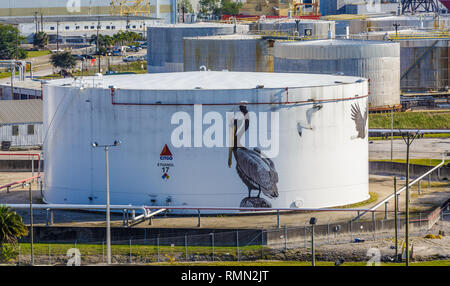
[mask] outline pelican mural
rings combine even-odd
[[[352,104],[351,109],[351,116],[355,123],[358,134],[357,136],[352,136],[351,139],[361,138],[364,139],[366,135],[366,124],[368,116],[367,107],[366,108],[364,115],[364,117],[362,113],[360,107],[358,103],[354,104]]]
[[[272,198],[278,198],[278,192],[277,186],[278,180],[278,175],[273,162],[263,154],[259,148],[255,148],[252,150],[237,145],[242,135],[248,130],[249,124],[248,111],[245,106],[240,106],[240,110],[245,116],[244,127],[237,133],[238,124],[238,120],[234,118],[232,136],[233,144],[229,150],[228,165],[231,169],[233,154],[236,161],[236,170],[240,178],[247,187],[248,189],[248,196],[242,200],[240,206],[243,207],[271,207],[271,203],[260,197],[261,192],[266,196]],[[255,197],[251,197],[252,190],[257,190],[259,194]]]

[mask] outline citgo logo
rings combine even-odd
[[[173,160],[173,156],[166,143],[160,155],[160,160]]]

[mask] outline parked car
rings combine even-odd
[[[91,55],[87,54],[82,54],[81,56],[85,58],[83,59],[90,59],[90,60],[95,58]]]
[[[113,70],[109,70],[104,74],[108,75],[117,74],[117,72]]]
[[[134,62],[139,60],[139,57],[133,56],[128,56],[122,59],[124,60],[122,61],[127,62]]]
[[[76,54],[72,54],[72,55],[76,60],[83,61],[85,58],[81,55]]]

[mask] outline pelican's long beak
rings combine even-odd
[[[233,126],[233,130],[231,138],[231,147],[229,147],[228,162],[228,167],[231,168],[232,162],[232,153],[234,142],[236,130],[236,126]]]

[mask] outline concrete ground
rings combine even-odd
[[[271,228],[276,226],[277,219],[275,214],[258,215],[226,215],[201,216],[201,227],[206,228]],[[412,211],[426,212],[450,198],[450,184],[433,182],[431,188],[427,188],[427,183],[423,183],[420,197],[417,193],[417,187],[412,188],[410,207]],[[79,225],[102,226],[105,218],[104,214],[97,212],[63,211],[55,211],[54,222],[58,225]],[[168,215],[157,217],[151,226],[146,221],[135,227],[168,228],[188,228],[197,226],[197,216],[177,217]],[[377,202],[385,198],[393,192],[393,181],[392,177],[370,175],[369,190],[377,196]],[[348,212],[344,207],[342,212],[318,212],[314,213],[320,224],[332,223],[339,221],[347,221],[356,216],[357,212]],[[0,190],[0,203],[29,203],[29,191],[20,187],[6,194],[6,190]],[[310,213],[280,213],[280,224],[290,226],[302,226],[312,217]],[[2,172],[0,176],[0,186],[15,180],[30,177],[31,173],[15,172],[8,173]],[[45,223],[47,214],[45,210],[41,211],[35,210],[34,219],[35,224]],[[37,184],[33,184],[33,203],[42,203],[42,195]],[[122,226],[122,214],[116,214],[112,218],[114,226]],[[27,224],[29,214],[27,210],[19,211]],[[401,212],[404,208],[405,201],[403,192],[399,202]],[[362,209],[372,207],[376,202],[355,206]],[[380,219],[384,218],[384,206],[376,216]],[[393,211],[393,200],[388,205],[388,211]],[[404,182],[399,180],[398,187],[403,186]],[[363,219],[371,219],[370,215],[366,215]],[[392,218],[392,214],[388,214],[388,219]]]

